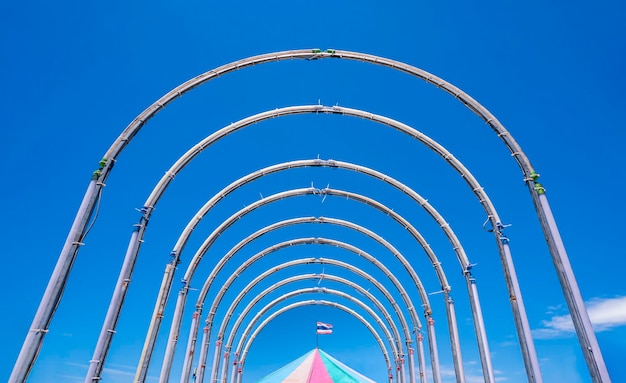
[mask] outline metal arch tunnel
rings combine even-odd
[[[354,296],[338,290],[321,287],[307,288],[299,289],[283,295],[275,300],[278,303],[295,296],[304,294],[319,293],[332,295],[346,299],[355,304],[368,313],[374,320],[388,339],[391,340],[390,346],[394,353],[396,366],[397,382],[404,383],[404,371],[400,362],[402,358],[402,342],[395,322],[392,321],[388,322],[393,332],[389,332],[383,320],[366,304]],[[249,323],[244,330],[238,343],[235,354],[239,354],[245,340],[249,335],[253,328],[265,311],[262,308]],[[231,349],[237,333],[244,320],[239,320],[233,325],[225,346],[227,350]],[[227,383],[227,378],[230,352],[225,353],[222,378],[222,383]],[[242,315],[238,319],[245,318],[259,300],[255,299],[242,311]],[[265,290],[261,295],[265,296],[272,291]],[[216,366],[214,373],[219,370],[219,366]],[[270,308],[271,303],[266,306]]]
[[[215,139],[215,136],[220,136],[220,134],[211,135],[213,138],[210,137],[206,139],[192,149],[177,162],[177,164],[172,169],[179,167],[181,163],[185,163],[189,161],[193,155],[200,152],[204,148],[205,148],[212,139]],[[469,273],[469,269],[470,265],[465,257],[466,270],[464,271],[467,279],[468,287],[470,290],[475,289],[474,280]],[[450,163],[457,165],[463,170],[463,166],[450,155],[443,149],[441,148],[444,155],[444,158]],[[483,192],[481,192],[482,188],[475,182],[469,182],[474,184],[474,192],[479,195]],[[482,199],[479,197],[484,206],[486,204],[488,208],[488,214],[492,209],[488,207],[491,205],[487,197]],[[168,183],[174,173],[171,169],[170,171],[166,173],[166,177],[162,181]],[[458,248],[460,247],[455,246],[455,250],[460,258],[461,259],[464,254],[459,254]],[[433,144],[437,149],[437,145],[432,143],[432,141],[427,141],[429,147],[433,148]],[[152,195],[154,195],[157,190],[163,190],[158,185]],[[515,296],[518,298],[516,302],[521,300],[521,296],[513,294],[510,295]],[[465,171],[460,173],[465,177],[469,172]],[[180,256],[178,252],[174,251],[176,257]],[[486,345],[486,338],[484,338],[482,344]],[[482,356],[487,354],[489,352],[483,351]],[[486,361],[483,357],[483,364],[490,362]],[[502,247],[508,248],[505,243]],[[235,124],[232,124],[230,128],[234,125],[239,125],[239,123]],[[494,211],[494,214],[490,214],[490,216],[496,216]],[[491,368],[486,368],[487,371],[491,370]],[[475,320],[480,320],[480,318],[475,318]],[[503,259],[505,258],[505,255],[502,255]],[[474,313],[479,312],[475,310]],[[254,118],[253,121],[257,121]],[[248,123],[252,123],[249,120]],[[470,173],[470,177],[473,178]],[[420,140],[423,142],[425,140]],[[338,108],[333,108],[336,109]],[[229,128],[224,128],[227,129]],[[461,249],[462,252],[462,248]]]
[[[256,312],[254,316],[250,321],[244,330],[241,336],[236,353],[240,354],[243,342],[248,336],[256,324],[261,318],[264,315],[275,306],[290,298],[309,293],[328,293],[334,295],[341,296],[349,300],[368,312],[368,313],[378,325],[385,336],[389,344],[389,348],[393,351],[397,357],[398,351],[393,336],[389,331],[380,317],[369,307],[359,300],[349,295],[336,290],[320,288],[310,288],[308,289],[299,289],[283,295],[273,300]],[[237,321],[228,339],[228,346],[234,341],[234,335],[237,331],[242,321]],[[252,307],[248,307],[244,309],[244,313],[240,318],[245,317]],[[217,372],[218,366],[214,365],[213,373]],[[226,355],[225,366],[228,366],[228,360]],[[213,376],[212,381],[216,381],[216,376]],[[217,359],[220,355],[216,353],[215,358]],[[396,371],[399,376],[401,371]],[[399,383],[403,380],[398,378]],[[222,377],[226,379],[226,374]],[[220,383],[228,383],[224,381]]]
[[[236,306],[249,291],[260,281],[272,274],[290,266],[306,263],[330,263],[336,266],[340,266],[353,272],[372,283],[389,299],[390,303],[401,320],[407,342],[407,348],[410,347],[411,339],[410,331],[408,325],[405,321],[400,308],[392,298],[390,294],[378,280],[372,277],[361,270],[349,264],[337,261],[331,261],[324,259],[309,258],[309,259],[290,262],[275,267],[255,277],[233,300],[231,305],[226,313],[226,318],[231,318]],[[248,267],[262,257],[275,250],[300,244],[312,244],[320,242],[312,238],[307,239],[291,240],[273,246],[258,253],[247,259],[245,263],[239,266],[222,286],[211,307],[206,321],[207,325],[205,328],[207,342],[210,339],[213,317],[224,294],[234,280]],[[197,309],[193,316],[183,370],[183,375],[188,377],[191,369],[189,358],[194,352],[194,344],[192,340],[196,337],[199,318],[200,314]],[[396,288],[401,288],[400,292],[401,296],[409,296],[397,280],[392,280]],[[218,343],[222,340],[224,329],[220,328],[218,335]],[[422,342],[418,340],[418,354],[422,357]],[[382,272],[388,275],[389,271],[385,268]],[[381,264],[375,262],[375,266],[380,268]],[[437,356],[433,355],[433,360],[438,360]],[[185,381],[188,379],[184,377],[180,381]],[[199,297],[198,302],[205,298]],[[372,262],[371,258],[368,256],[368,261]],[[418,324],[419,332],[422,326]],[[410,365],[412,373],[412,363]],[[409,305],[408,310],[412,309]]]
[[[253,123],[277,116],[306,113],[322,113],[350,115],[370,119],[394,128],[419,140],[449,163],[463,178],[477,197],[492,224],[505,274],[509,295],[516,298],[510,301],[512,307],[521,348],[530,381],[541,380],[537,358],[518,283],[508,245],[508,239],[502,232],[503,227],[493,205],[471,173],[443,147],[433,140],[414,129],[395,120],[354,109],[314,105],[278,109],[270,112],[261,113],[232,124],[210,135],[184,154],[169,170],[154,189],[148,200],[152,209],[174,176],[198,153],[215,141],[224,136]],[[101,365],[104,358],[114,330],[113,322],[121,309],[121,302],[127,285],[124,281],[129,279],[147,220],[145,220],[133,234],[123,269],[117,284],[113,300],[120,303],[112,305],[107,315],[93,359],[95,365]],[[470,273],[471,266],[468,261],[464,271],[468,288],[477,298],[475,282]],[[462,365],[456,365],[457,376],[462,375]],[[486,348],[486,337],[482,336],[480,342]],[[102,366],[94,366],[90,371],[98,372]],[[484,358],[480,358],[483,365],[491,363]],[[493,381],[493,376],[485,376],[486,380]],[[176,262],[179,258],[179,253],[173,254]],[[483,350],[481,355],[487,355],[489,351]],[[474,310],[474,315],[480,314],[480,310]],[[87,383],[92,375],[88,374]],[[475,316],[474,321],[481,320]],[[484,371],[491,371],[487,367]]]
[[[112,303],[112,308],[108,313],[101,333],[101,337],[96,348],[93,359],[93,365],[101,365],[104,358],[114,330],[114,322],[121,309],[121,301],[127,285],[124,281],[128,280],[137,254],[139,242],[146,224],[144,224],[133,234],[134,242],[131,238],[131,244],[127,253],[127,261],[124,268],[128,272],[123,271],[120,275]],[[475,194],[479,195],[484,194],[469,172],[450,154],[444,148],[420,133],[405,125],[389,119],[378,116],[386,123],[406,133],[410,133],[442,156],[442,157],[456,168],[470,185],[476,185],[473,190]],[[192,149],[177,162],[173,168],[179,167],[181,163],[190,161],[191,157],[200,151],[202,147],[206,147],[208,142],[226,134],[234,129],[233,125],[238,129],[243,122],[234,124],[210,136]],[[152,195],[156,194],[161,194],[163,189],[161,186],[168,184],[174,174],[170,170],[155,189]],[[344,114],[355,113],[361,116],[364,112],[342,108],[334,107],[330,109],[334,113],[339,113]],[[279,112],[289,114],[300,113],[302,107],[292,107],[281,110],[275,111],[271,115]],[[468,288],[471,292],[475,290],[475,285],[469,273],[469,264],[465,271],[468,284]],[[478,199],[489,213],[490,204],[488,198]],[[456,364],[455,369],[458,377],[463,376],[463,368],[461,364]],[[517,297],[513,305],[523,307],[520,295],[510,294]],[[262,115],[267,115],[262,113],[253,118],[246,119],[246,124],[252,123]],[[500,247],[508,249],[507,243],[498,242]],[[98,371],[102,367],[94,366],[89,372]],[[318,105],[314,107],[314,111],[319,111],[322,107]],[[93,380],[91,377],[96,375],[88,375],[86,382]],[[457,343],[455,347],[457,353],[461,353]],[[526,350],[525,343],[522,341],[522,349]],[[519,331],[529,336],[529,331]],[[452,300],[448,298],[448,304],[452,306]],[[484,365],[486,358],[480,358]],[[371,114],[366,114],[369,118],[373,118]],[[475,309],[474,314],[481,313]],[[178,254],[175,254],[175,259],[178,260]],[[481,338],[486,341],[486,337],[482,336]],[[484,371],[491,371],[487,367]],[[494,212],[490,217],[496,216]],[[428,252],[427,245],[424,249]],[[520,317],[525,320],[525,315]],[[178,326],[178,324],[173,323],[173,326]],[[512,273],[504,273],[508,276]],[[447,289],[444,286],[444,294]],[[182,289],[181,294],[186,293]],[[483,351],[483,355],[489,354]],[[161,190],[161,192],[157,193],[156,190]],[[418,241],[420,236],[417,232]],[[113,301],[120,303],[113,304]],[[126,264],[131,266],[126,268]],[[185,280],[190,280],[186,276]],[[534,356],[533,352],[530,356]],[[534,376],[532,373],[528,375]],[[179,300],[182,304],[183,301]],[[526,337],[520,337],[522,339]]]
[[[352,246],[340,241],[330,241],[320,238],[319,241],[308,242],[308,239],[288,241],[291,246],[302,244],[323,244],[336,246],[345,250],[351,251],[359,256],[363,257],[373,264],[389,278],[397,289],[400,289],[401,297],[407,295],[402,285],[390,272],[385,266],[370,255]],[[227,311],[218,332],[218,342],[221,342],[229,321],[241,298],[239,294]],[[325,258],[320,258],[318,262],[325,264],[336,265],[348,269],[355,272],[357,268],[350,268],[349,264]],[[411,341],[410,334],[405,339],[408,347]],[[218,346],[215,353],[220,353],[222,349]],[[394,334],[396,339],[400,339],[399,334]],[[399,344],[397,349],[402,350],[402,346]],[[405,336],[408,332],[408,328],[405,328]],[[264,294],[260,294],[255,299],[259,298]],[[282,286],[278,282],[275,286]],[[413,369],[411,365],[411,373]]]
[[[386,241],[379,236],[365,228],[347,221],[339,220],[332,218],[321,218],[317,219],[310,217],[303,217],[279,222],[262,229],[251,235],[244,240],[245,241],[281,227],[305,223],[322,223],[333,224],[343,226],[364,234],[381,244],[399,259],[404,264],[406,261],[402,255]],[[186,353],[186,357],[193,353],[193,339],[195,339],[198,329],[198,323],[202,310],[203,302],[208,291],[208,277],[199,294],[196,305],[196,310],[193,315],[188,344]],[[217,307],[230,283],[232,275],[227,282],[221,287],[210,308],[207,320],[208,331],[209,337],[213,320]],[[425,308],[425,317],[430,317],[430,306],[426,292],[415,272],[410,267],[411,272],[411,277],[423,298],[423,305]],[[237,275],[254,262],[256,258],[265,252],[264,251],[259,254],[254,255],[244,262],[233,274]],[[413,332],[421,332],[422,327],[420,322],[419,317],[415,316],[414,310],[409,310],[414,326]],[[431,357],[433,366],[438,365],[438,361],[435,341],[431,340],[433,344],[433,348],[431,348]],[[190,365],[186,364],[187,375],[190,373]],[[434,332],[429,331],[429,336],[434,339]],[[370,279],[371,282],[377,282],[365,275],[366,279]],[[394,303],[395,310],[399,310],[399,307]],[[241,243],[233,248],[240,248]],[[264,277],[259,275],[255,279]]]
[[[347,169],[369,175],[390,184],[409,196],[415,201],[419,203],[435,220],[444,231],[451,243],[462,265],[467,265],[469,263],[461,245],[454,233],[441,215],[422,197],[410,188],[387,175],[368,168],[353,164],[339,161],[324,161],[318,159],[314,160],[309,160],[293,161],[268,167],[257,171],[241,178],[216,194],[220,199],[226,197],[230,191],[234,190],[234,184],[238,187],[259,177],[259,174],[266,175],[274,172],[301,167],[307,167],[320,166]],[[213,203],[207,203],[189,224],[184,233],[190,233],[206,212]],[[180,246],[183,246],[188,237],[183,234],[177,243],[177,247],[172,252],[180,255]],[[204,284],[199,297],[203,297],[206,293],[207,283]],[[405,260],[401,260],[410,274],[412,270]],[[418,287],[422,285],[413,273],[411,275]],[[425,301],[427,301],[427,296],[423,289],[419,289]],[[155,308],[155,313],[162,312],[164,304],[159,308]],[[153,315],[153,321],[160,319],[160,315]],[[197,333],[197,319],[192,327]],[[429,310],[430,305],[426,305],[425,310]],[[197,307],[201,307],[200,298]],[[394,249],[392,253],[398,253]]]
[[[578,287],[543,188],[537,181],[537,176],[522,150],[495,117],[477,102],[456,87],[424,71],[403,63],[375,56],[352,52],[338,51],[301,50],[273,53],[249,58],[217,68],[193,79],[181,85],[167,94],[142,113],[130,124],[107,152],[99,170],[95,174],[89,185],[45,293],[23,346],[10,379],[14,381],[24,381],[32,367],[56,307],[61,298],[74,259],[84,237],[87,222],[92,214],[95,202],[117,156],[130,141],[147,120],[167,104],[190,89],[220,75],[240,68],[265,62],[297,58],[315,59],[329,57],[336,57],[364,61],[397,69],[421,78],[453,95],[475,113],[485,120],[498,134],[513,154],[523,173],[534,203],[554,261],[583,351],[594,382],[611,382],[608,374]],[[152,211],[146,211],[142,219],[147,220]]]
[[[283,283],[289,283],[309,280],[325,281],[331,281],[344,285],[353,289],[365,297],[376,306],[378,310],[388,322],[393,322],[391,316],[380,300],[360,285],[347,279],[327,273],[310,273],[295,275],[284,279]],[[411,335],[408,324],[403,313],[396,310],[397,305],[389,292],[382,284],[370,276],[369,280],[373,282],[374,286],[384,295],[386,299],[394,308],[395,313],[400,321],[400,325],[403,330],[410,357],[413,351],[410,347],[411,339]],[[304,258],[283,263],[268,270],[260,274],[243,289],[240,294],[246,294],[259,282],[276,271],[281,270],[296,265],[305,264],[309,264],[322,261],[316,258]],[[418,358],[420,382],[426,383],[425,363],[423,358]],[[348,269],[356,274],[365,278],[369,276],[364,271],[348,264]],[[410,381],[414,383],[414,360],[409,360],[410,374]],[[183,368],[183,376],[180,381],[187,383],[189,379],[189,375]],[[423,346],[422,342],[418,342],[418,355],[423,356],[423,348],[420,353],[420,350]],[[233,360],[236,365],[238,360]],[[205,363],[201,359],[200,364]],[[189,357],[188,353],[185,358]]]
[[[232,190],[260,177],[274,172],[301,167],[318,166],[347,169],[369,175],[385,182],[397,188],[417,202],[434,218],[449,239],[462,265],[468,265],[469,263],[461,245],[454,233],[441,215],[423,198],[410,188],[387,175],[365,167],[340,161],[325,161],[319,160],[311,160],[293,161],[264,168],[241,178],[235,181],[218,193],[206,204],[200,210],[188,224],[172,252],[179,257],[190,234],[210,208],[218,201],[226,197]],[[160,292],[157,306],[153,315],[153,322],[150,327],[152,329],[157,328],[161,317],[159,313],[163,312],[169,290],[165,289]],[[149,357],[155,336],[155,331],[151,330],[153,334],[149,335],[141,359],[140,365],[145,364]],[[172,264],[166,267],[164,285],[168,282],[165,279],[171,278]],[[420,288],[419,291],[422,296],[423,301],[428,301],[426,293]],[[412,276],[417,286],[421,287],[421,283],[413,272]],[[406,269],[410,273],[410,264],[403,260]],[[426,305],[424,310],[428,313],[430,305]],[[201,296],[206,294],[204,284]],[[136,379],[136,381],[143,381],[143,379]],[[143,370],[148,369],[143,366]]]
[[[293,303],[279,309],[263,321],[252,334],[246,345],[242,354],[241,363],[240,367],[243,367],[247,353],[251,345],[257,335],[265,326],[279,315],[287,311],[300,307],[310,305],[325,305],[337,308],[353,316],[367,327],[377,341],[382,351],[388,366],[388,382],[392,383],[392,369],[388,354],[380,336],[371,325],[368,321],[355,311],[348,307],[335,302],[323,300],[307,300]],[[239,379],[241,379],[242,374],[239,374]]]
[[[303,189],[296,189],[266,197],[243,208],[221,224],[205,241],[195,255],[190,264],[184,277],[185,285],[179,292],[174,315],[170,332],[170,341],[167,346],[166,353],[161,371],[162,376],[168,376],[177,336],[180,330],[181,320],[188,288],[193,272],[197,266],[210,245],[223,231],[248,212],[265,204],[292,196],[311,194],[337,195],[365,203],[383,212],[395,220],[411,234],[422,246],[427,251],[440,278],[445,282],[445,276],[438,260],[421,235],[409,222],[387,207],[371,199],[357,194],[328,188],[321,190],[314,188],[307,188]],[[444,288],[444,299],[446,303],[449,326],[451,334],[453,354],[456,354],[455,361],[455,370],[458,382],[464,381],[464,373],[460,356],[461,352],[455,322],[454,304],[449,294],[449,288]],[[446,281],[442,286],[448,286]],[[469,290],[471,295],[475,290]]]
[[[277,266],[261,274],[251,282],[241,291],[239,295],[244,295],[257,283],[264,278],[276,271],[296,265],[300,264],[323,263],[321,262],[331,263],[332,260],[315,258],[305,258],[289,261]],[[337,261],[332,261],[333,265],[347,269],[360,276],[371,281],[376,286],[380,289],[387,298],[391,300],[390,293],[384,287],[373,278],[361,270],[349,264]],[[209,328],[205,327],[203,334],[201,351],[199,360],[200,368],[204,368],[208,354],[209,344]],[[364,296],[372,295],[358,285],[348,280],[330,275],[324,274],[323,276],[318,274],[321,277],[334,280],[353,287],[359,291],[365,291]],[[189,379],[189,371],[184,371],[180,381],[187,383]],[[401,313],[396,313],[399,315],[404,326],[408,327]],[[308,276],[314,276],[315,274],[298,276],[303,279]],[[234,298],[233,303],[239,302],[240,298]],[[214,354],[219,356],[219,351]],[[234,308],[227,311],[234,311]],[[296,276],[291,278],[295,280]]]

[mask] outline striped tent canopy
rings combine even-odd
[[[340,362],[323,351],[316,348],[258,381],[257,383],[375,383],[374,381],[366,377]]]

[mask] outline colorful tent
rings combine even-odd
[[[258,381],[257,383],[375,383],[374,381],[366,377],[340,362],[323,351],[316,348],[290,363]]]

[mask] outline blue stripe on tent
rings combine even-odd
[[[321,356],[326,359],[345,374],[345,377],[342,377],[341,380],[334,380],[334,383],[351,383],[355,382],[362,383],[376,383],[372,380],[359,373],[331,356],[323,351],[319,350]]]

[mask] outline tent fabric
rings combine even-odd
[[[323,359],[327,360],[324,363],[329,371],[332,371],[329,367],[331,365],[335,367],[334,370],[342,373],[342,377],[333,378],[333,383],[375,383],[374,381],[357,372],[341,362],[319,349],[319,351]]]
[[[275,371],[269,375],[260,380],[259,382],[263,382],[267,383],[274,382],[283,382],[297,367],[301,365],[306,364],[307,359],[311,357],[310,352],[291,362],[285,366]]]
[[[316,348],[272,373],[261,379],[256,383],[375,383],[374,381],[357,372],[331,356],[322,350]]]

